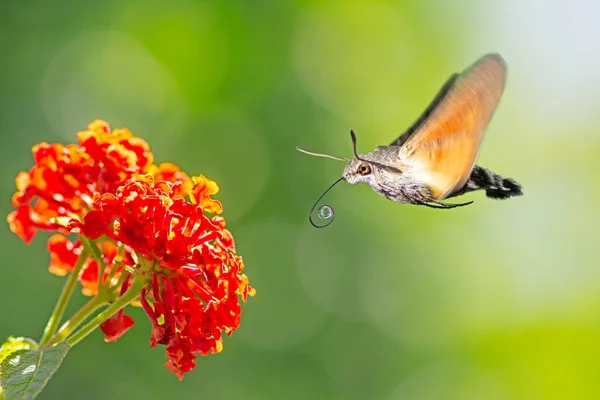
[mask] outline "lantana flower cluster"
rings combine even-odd
[[[180,378],[194,368],[197,356],[221,352],[223,333],[229,335],[240,325],[241,301],[255,293],[244,273],[244,261],[236,252],[233,237],[226,227],[220,202],[211,198],[218,192],[217,183],[203,176],[190,177],[170,162],[156,165],[148,144],[125,129],[111,130],[105,121],[96,120],[84,131],[78,133],[78,144],[67,145],[42,143],[33,147],[34,166],[27,172],[21,172],[16,179],[17,189],[12,201],[13,210],[7,218],[12,231],[26,243],[30,242],[39,230],[56,232],[48,240],[51,273],[61,276],[77,271],[83,294],[89,296],[108,295],[108,302],[123,295],[132,288],[134,282],[141,282],[139,295],[134,302],[143,307],[152,324],[150,346],[166,345],[167,367]],[[116,341],[135,323],[122,308],[100,324],[106,341]]]

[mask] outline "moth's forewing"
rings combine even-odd
[[[502,58],[496,54],[490,54],[483,57],[461,74],[444,96],[399,151],[400,161],[408,166],[407,172],[417,181],[425,184],[430,188],[435,199],[441,200],[464,186],[475,164],[482,141],[483,133],[497,106],[504,88],[506,72],[506,66]]]
[[[390,146],[402,146],[423,124],[430,116],[444,98],[448,92],[454,85],[460,74],[456,73],[451,75],[440,89],[432,101],[419,117],[407,130],[390,144]]]

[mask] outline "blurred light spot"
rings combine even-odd
[[[264,192],[270,177],[271,160],[264,134],[251,118],[234,110],[214,111],[192,127],[185,136],[173,142],[166,157],[181,160],[179,164],[190,174],[195,175],[201,173],[218,182],[220,188],[218,199],[223,202],[227,220],[232,221],[245,215],[254,207]]]
[[[279,399],[291,400],[334,399],[329,383],[323,370],[312,357],[300,351],[266,352],[256,353],[253,359],[247,360],[244,370],[237,374],[232,373],[230,368],[226,376],[238,382],[246,382],[248,386],[248,393],[243,393],[239,396],[227,396],[229,391],[216,392],[216,396],[210,398],[228,400],[247,400],[258,399],[262,400]]]
[[[250,344],[260,348],[280,349],[296,345],[310,338],[325,320],[326,314],[312,303],[298,280],[293,264],[294,246],[298,236],[298,230],[295,226],[278,222],[262,222],[252,225],[247,225],[234,231],[237,250],[244,260],[251,285],[256,288],[258,294],[245,305],[239,335]]]
[[[510,90],[514,99],[521,99],[521,108],[548,127],[554,127],[558,123],[568,126],[582,118],[597,118],[597,105],[600,100],[600,52],[600,26],[597,21],[600,10],[600,3],[593,0],[554,0],[550,2],[545,0],[507,0],[494,2],[476,2],[466,11],[472,14],[472,19],[479,21],[477,33],[470,36],[479,46],[487,48],[491,51],[500,51],[506,57],[510,71]],[[531,133],[545,136],[549,134],[564,135],[564,129],[551,129],[549,133],[543,128]],[[597,136],[596,131],[569,131],[573,135],[591,134]]]
[[[440,264],[440,268],[451,268],[452,279],[447,284],[453,286],[452,295],[448,300],[454,304],[454,308],[460,311],[460,325],[456,328],[465,337],[472,337],[490,329],[496,329],[499,324],[514,324],[518,306],[513,303],[510,279],[503,265],[511,261],[505,241],[497,238],[490,228],[497,219],[493,214],[501,215],[507,219],[511,217],[510,211],[500,205],[489,202],[486,206],[471,209],[468,216],[458,216],[456,224],[441,222],[439,228],[439,239],[445,240],[445,248],[451,249],[452,255],[449,256],[456,261],[450,266]],[[504,251],[497,248],[502,247]]]
[[[371,260],[367,257],[369,242],[365,242],[360,236],[356,235],[352,237],[342,234],[328,234],[323,230],[316,229],[307,223],[305,228],[300,232],[295,255],[297,272],[304,289],[313,302],[329,312],[351,320],[363,319],[364,315],[358,281],[361,274],[361,270],[371,268]]]
[[[526,196],[518,200],[521,204],[510,216],[497,212],[489,223],[495,228],[489,231],[490,239],[487,246],[482,251],[498,255],[497,263],[502,266],[512,287],[511,306],[525,316],[542,312],[555,315],[572,311],[567,300],[577,297],[586,292],[592,294],[599,291],[600,273],[597,267],[600,254],[597,244],[597,222],[600,218],[600,210],[595,202],[589,201],[593,196],[593,189],[585,178],[579,178],[561,169],[546,169],[543,176],[539,176],[527,186]]]
[[[399,346],[386,337],[374,326],[360,322],[349,322],[338,320],[328,324],[328,330],[323,331],[319,345],[318,355],[321,359],[325,369],[338,393],[337,399],[351,400],[382,399],[389,391],[390,384],[396,385],[399,375],[404,375],[406,367],[414,368],[416,360]]]
[[[217,4],[187,0],[170,1],[167,8],[161,0],[148,0],[143,2],[120,3],[115,16],[115,25],[142,41],[152,52],[162,65],[170,71],[178,83],[188,108],[192,109],[205,106],[205,102],[223,83],[229,69],[229,48],[226,28],[215,11]]]
[[[47,69],[42,86],[42,104],[48,121],[55,131],[70,142],[76,141],[75,134],[77,130],[83,130],[93,119],[103,119],[109,122],[113,128],[120,127],[128,127],[137,135],[153,143],[171,140],[173,135],[179,132],[184,120],[184,110],[180,95],[172,78],[144,47],[132,38],[118,31],[96,31],[81,34],[59,51]]]
[[[377,120],[395,118],[403,103],[399,94],[406,83],[406,77],[415,70],[416,64],[414,52],[416,45],[408,24],[401,13],[391,5],[377,1],[355,1],[323,4],[307,7],[298,22],[293,47],[296,70],[307,91],[312,95],[315,101],[342,117],[354,120]]]
[[[515,399],[502,382],[491,374],[487,374],[471,366],[455,363],[442,363],[431,365],[415,372],[399,385],[387,399],[392,400],[431,400],[435,399],[452,400],[510,400]]]
[[[249,384],[244,384],[241,380],[237,370],[232,364],[235,362],[232,360],[226,369],[216,373],[212,370],[213,366],[212,362],[208,372],[205,370],[187,384],[185,393],[190,393],[192,397],[196,397],[197,393],[201,393],[201,397],[205,399],[228,399],[251,400],[259,400],[263,398],[253,393],[255,389],[255,385]],[[156,398],[156,393],[149,393],[149,396],[143,398],[141,394],[136,395],[137,399],[148,398]],[[147,377],[145,383],[140,385],[150,388],[147,384]]]
[[[461,289],[454,281],[454,269],[459,261],[451,246],[438,247],[441,251],[432,251],[439,238],[429,237],[421,229],[418,239],[390,241],[394,233],[378,243],[378,250],[371,251],[368,268],[364,268],[359,279],[368,316],[381,329],[391,337],[403,343],[431,348],[450,343],[456,339],[461,330],[464,318],[460,302],[456,300],[456,292]],[[421,241],[421,237],[427,237],[426,244]]]
[[[549,320],[528,321],[528,324],[516,329],[512,327],[490,331],[487,336],[482,336],[478,342],[472,349],[476,351],[472,355],[489,370],[501,372],[518,394],[510,398],[555,400],[570,399],[600,399],[600,383],[597,365],[600,354],[600,344],[598,340],[598,321],[589,324],[581,324],[570,319],[558,319],[553,315]]]

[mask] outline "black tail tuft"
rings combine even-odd
[[[495,188],[486,188],[486,196],[490,198],[497,199],[506,199],[511,197],[520,196],[522,195],[522,188],[515,180],[508,178],[502,178],[502,185]]]
[[[504,178],[501,176],[496,174],[489,170],[479,166],[475,166],[467,183],[468,191],[482,189],[484,189],[487,197],[495,199],[506,199],[511,197],[520,196],[523,194],[521,185],[514,180],[509,178]]]

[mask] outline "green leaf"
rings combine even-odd
[[[19,350],[37,349],[38,347],[37,343],[31,339],[21,337],[15,338],[9,335],[9,338],[4,342],[0,348],[0,366],[5,358],[11,354]],[[4,400],[3,390],[0,385],[0,400]]]
[[[14,351],[4,358],[0,365],[0,384],[4,390],[3,394],[7,400],[16,400],[33,399],[40,393],[54,373],[56,372],[70,348],[66,341],[49,348],[41,350],[35,349],[22,349]]]
[[[0,348],[0,364],[10,354],[18,350],[22,350],[24,349],[28,350],[33,349],[38,349],[38,344],[33,340],[28,338],[20,337],[14,338],[16,337],[9,336],[9,338],[4,342]]]

